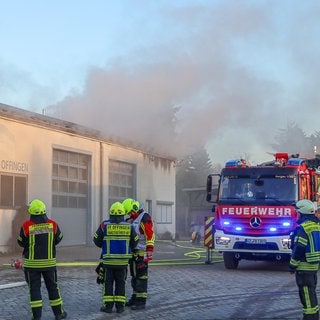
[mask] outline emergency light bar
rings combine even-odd
[[[226,162],[225,167],[227,168],[231,168],[246,167],[246,163],[244,159],[237,159],[235,160],[230,160]]]
[[[299,158],[292,158],[288,160],[287,165],[287,166],[298,167],[302,165],[304,160]]]

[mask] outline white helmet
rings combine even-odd
[[[312,201],[306,199],[302,199],[296,203],[296,208],[297,206],[298,212],[299,212],[303,214],[315,214],[315,207]]]

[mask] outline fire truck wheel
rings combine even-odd
[[[223,254],[224,264],[226,269],[237,269],[239,263],[239,259],[236,258],[234,253],[230,252],[224,252]]]

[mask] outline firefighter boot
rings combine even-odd
[[[42,314],[42,308],[40,307],[36,307],[38,308],[32,308],[32,320],[41,320]]]
[[[64,311],[62,314],[58,315],[55,316],[55,320],[60,320],[68,318],[67,317],[67,313]]]
[[[113,305],[113,303],[106,303],[104,307],[103,305],[100,309],[101,312],[110,313],[112,313]]]
[[[145,309],[145,304],[135,304],[137,305],[132,305],[131,308],[133,310],[141,310]]]
[[[146,304],[146,300],[144,299],[136,299],[135,302],[135,304],[131,306],[131,309],[134,310],[141,310],[145,309]]]
[[[116,311],[117,313],[121,313],[124,312],[124,304],[122,303],[116,303]]]
[[[135,305],[136,301],[136,296],[134,293],[129,300],[125,303],[125,306],[131,306]]]

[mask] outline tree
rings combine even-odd
[[[272,148],[277,152],[287,152],[289,155],[294,154],[298,154],[301,156],[311,155],[309,154],[313,152],[312,139],[308,138],[305,132],[295,123],[289,123],[285,129],[279,129],[279,132],[275,136],[276,143],[271,144]]]
[[[197,151],[181,159],[176,171],[176,211],[177,229],[177,233],[187,233],[190,222],[188,219],[188,214],[189,206],[202,205],[203,207],[203,203],[190,203],[190,193],[186,192],[186,189],[198,189],[201,197],[193,200],[195,202],[205,199],[205,188],[207,176],[214,171],[211,160],[205,148],[200,147]]]
[[[320,153],[320,131],[316,131],[315,133],[311,135],[309,139],[310,139],[310,143],[313,149],[314,155],[319,155]]]

